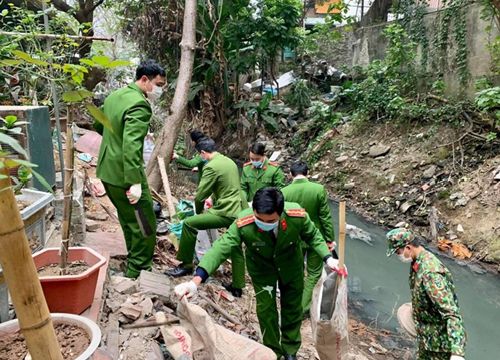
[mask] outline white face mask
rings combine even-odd
[[[147,92],[147,96],[151,101],[155,101],[160,98],[163,92],[163,88],[159,86],[152,84],[153,87],[151,92]]]
[[[408,258],[404,256],[404,253],[402,253],[398,255],[399,260],[404,263],[408,263],[412,262],[412,257]]]

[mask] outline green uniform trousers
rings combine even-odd
[[[304,289],[302,299],[302,305],[304,314],[310,312],[313,290],[315,286],[319,280],[321,276],[323,267],[323,259],[318,255],[315,250],[307,246],[304,250],[304,255],[306,258],[306,270],[307,274],[304,281]]]
[[[119,220],[124,236],[128,253],[127,258],[127,270],[125,276],[135,278],[139,276],[141,270],[151,270],[152,264],[152,260],[156,243],[156,218],[154,212],[152,199],[146,182],[142,182],[142,194],[138,204],[142,208],[147,219],[153,231],[152,235],[148,237],[143,236],[134,213],[134,206],[130,204],[126,195],[127,189],[102,182],[109,198],[117,210]]]
[[[417,360],[449,360],[451,356],[451,353],[447,352],[434,352],[421,349],[419,349],[417,357]]]
[[[273,350],[278,357],[288,354],[293,355],[297,353],[301,344],[301,335],[300,331],[303,318],[303,314],[301,302],[303,290],[303,279],[298,279],[285,284],[278,280],[277,277],[266,277],[266,279],[252,277],[253,284],[256,296],[256,311],[263,338],[263,344]],[[281,321],[279,321],[276,300],[276,286],[277,280],[280,291]]]
[[[193,267],[193,259],[197,236],[199,230],[215,229],[228,227],[234,222],[235,218],[221,216],[209,213],[203,213],[186,218],[183,223],[181,238],[177,255],[177,259],[183,263],[182,267],[189,268]],[[233,287],[241,289],[245,288],[245,260],[241,246],[233,248],[231,253],[232,267],[232,283]]]

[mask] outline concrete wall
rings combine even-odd
[[[476,4],[472,4],[466,8],[467,16],[467,45],[469,50],[468,59],[468,66],[471,77],[465,93],[471,96],[475,93],[474,84],[476,79],[486,76],[491,76],[491,57],[488,49],[488,45],[499,33],[495,27],[489,35],[486,29],[490,24],[480,18],[481,6]],[[388,23],[368,27],[360,28],[354,31],[352,47],[352,61],[351,66],[365,66],[375,59],[381,59],[385,56],[386,40],[382,33],[383,30]],[[459,82],[455,61],[456,47],[453,38],[453,23],[450,26],[450,36],[451,42],[448,46],[446,64],[444,71],[444,79],[446,83],[448,93],[451,95],[460,93],[462,86]],[[438,21],[439,11],[430,13],[425,16],[425,22],[427,30],[427,37],[431,45],[438,26]],[[433,52],[429,49],[428,71],[438,71],[431,68]],[[417,53],[421,55],[421,49],[417,49]]]

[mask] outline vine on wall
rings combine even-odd
[[[434,38],[430,42],[428,35],[430,32],[425,22],[425,16],[428,10],[427,3],[419,0],[401,0],[396,11],[401,20],[400,21],[408,33],[410,39],[421,46],[421,58],[420,65],[425,70],[431,65],[433,71],[436,71],[438,77],[442,77],[449,65],[449,53],[452,47],[452,40],[456,48],[453,64],[455,64],[460,84],[466,86],[470,76],[468,62],[467,33],[467,20],[466,15],[468,0],[443,0],[443,8],[438,14],[433,26]],[[431,64],[429,64],[429,59],[432,59]]]

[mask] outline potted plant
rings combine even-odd
[[[83,88],[83,82],[89,67],[100,67],[105,69],[128,65],[130,63],[117,60],[113,61],[103,56],[95,56],[90,59],[81,59],[79,64],[58,64],[34,58],[29,54],[16,50],[11,52],[14,58],[7,63],[19,71],[23,69],[29,72],[43,72],[50,83],[52,89],[58,88],[63,91],[62,98],[67,105],[68,115],[66,125],[66,150],[64,154],[64,183],[63,220],[61,232],[61,249],[47,249],[34,254],[33,258],[37,268],[55,268],[55,264],[59,265],[56,272],[40,276],[40,281],[51,312],[65,312],[80,314],[92,303],[100,267],[105,263],[105,259],[90,248],[69,247],[73,176],[74,153],[73,138],[71,128],[75,114],[77,108],[87,111],[93,118],[112,131],[110,124],[104,113],[92,103],[93,93]],[[72,273],[70,269],[73,262],[87,265],[78,273]]]

